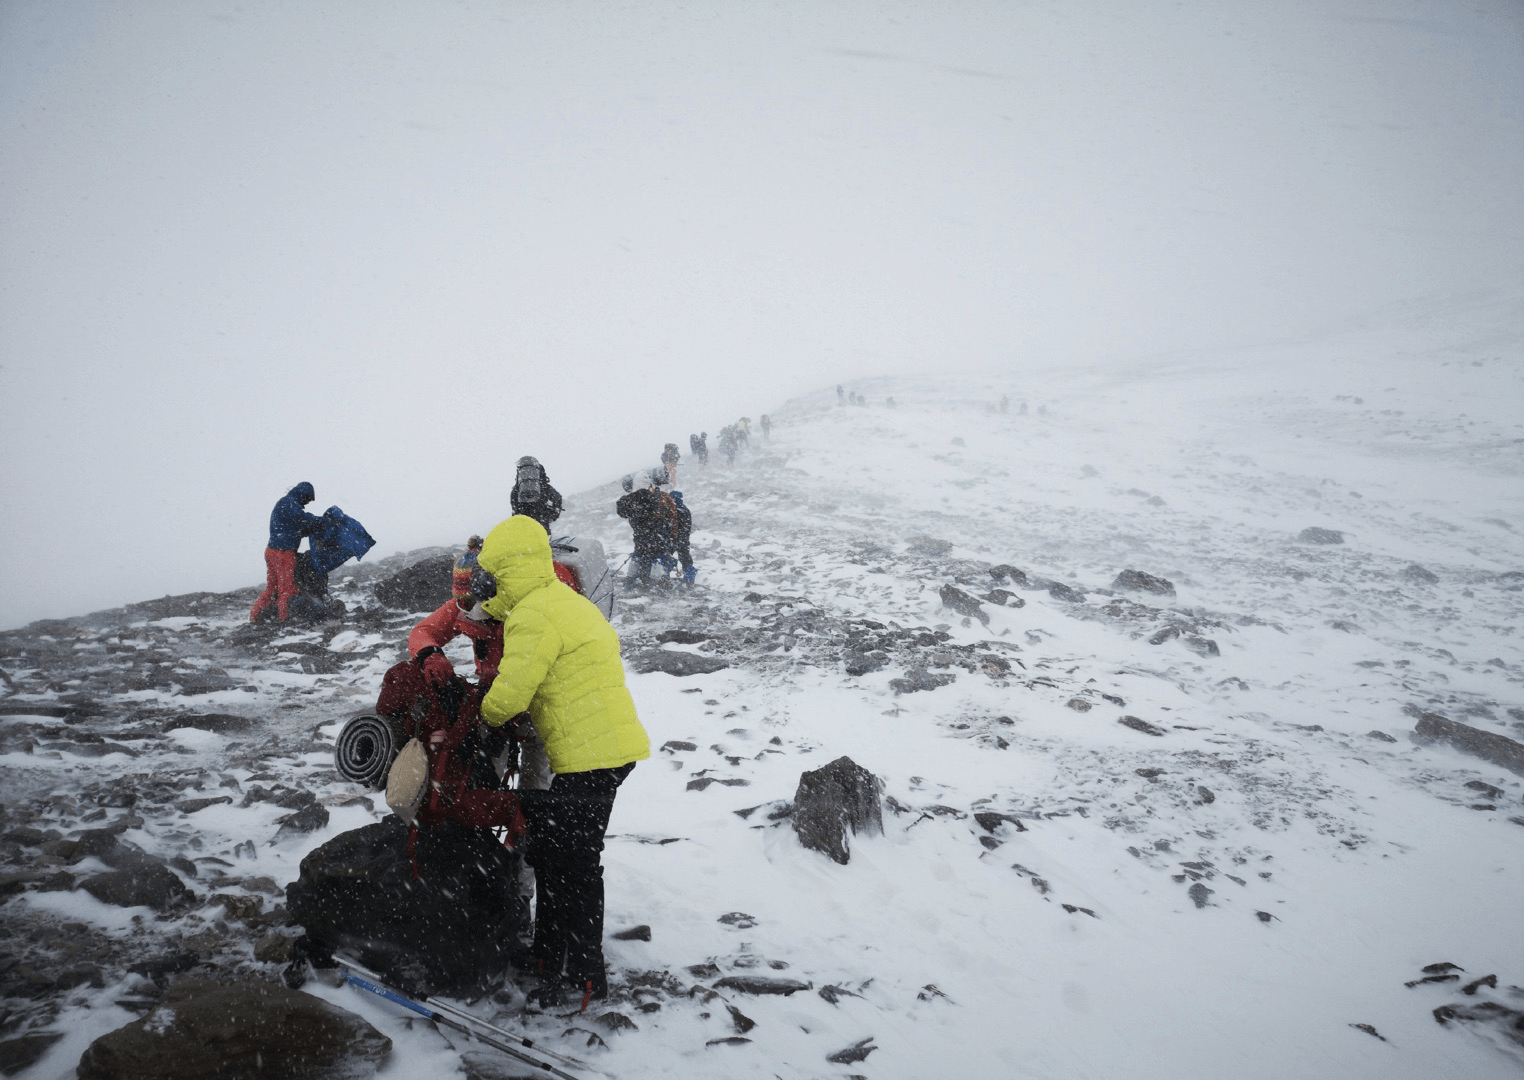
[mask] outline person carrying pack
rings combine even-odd
[[[510,494],[510,503],[513,513],[528,516],[539,522],[548,533],[552,524],[559,518],[563,507],[562,495],[549,483],[545,469],[533,456],[523,456],[516,463],[515,482]]]
[[[526,711],[546,748],[554,778],[549,792],[521,792],[529,830],[525,859],[535,868],[537,893],[533,953],[542,984],[528,996],[534,1004],[554,1008],[568,993],[580,996],[583,1010],[591,999],[607,997],[608,983],[602,947],[604,896],[601,853],[617,790],[638,761],[650,757],[650,742],[626,686],[618,636],[598,607],[556,578],[548,535],[532,520],[517,515],[497,525],[487,536],[480,559],[482,570],[491,575],[497,591],[482,607],[504,625],[504,649],[497,679],[482,700],[482,719],[499,728]]]
[[[302,481],[276,502],[269,519],[269,538],[265,554],[268,583],[250,609],[250,622],[259,622],[272,601],[276,604],[278,621],[286,621],[289,616],[289,604],[298,594],[295,576],[297,549],[303,536],[308,536],[321,527],[321,520],[303,509],[316,498],[312,483]]]
[[[676,443],[666,443],[659,459],[665,468],[668,484],[675,484],[678,464],[680,460],[680,453]]]

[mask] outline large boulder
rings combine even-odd
[[[391,1041],[358,1016],[312,996],[259,980],[245,979],[225,983],[206,978],[183,976],[173,981],[163,1002],[145,1017],[96,1039],[81,1057],[76,1074],[82,1080],[246,1080],[276,1076],[292,1080],[341,1076],[349,1080],[372,1076],[391,1048]]]
[[[431,612],[453,596],[453,560],[448,557],[425,560],[411,565],[381,580],[375,587],[374,592],[377,600],[386,607],[413,613]]]
[[[1422,745],[1441,742],[1463,752],[1483,759],[1520,775],[1524,775],[1524,744],[1503,735],[1479,729],[1450,720],[1441,714],[1414,709],[1418,722],[1411,736],[1413,742]]]
[[[150,859],[126,863],[120,868],[87,879],[79,887],[103,903],[124,907],[147,906],[160,913],[167,913],[191,903],[193,895],[176,873],[160,862]]]
[[[1112,586],[1113,590],[1144,593],[1162,596],[1175,596],[1175,590],[1173,583],[1166,579],[1133,569],[1124,569],[1113,581]]]
[[[680,677],[709,673],[727,668],[731,665],[721,657],[668,649],[649,649],[631,654],[626,660],[632,669],[641,674],[661,672]]]
[[[849,860],[851,834],[882,834],[881,787],[876,777],[844,755],[821,768],[802,773],[795,796],[792,824],[803,846],[823,853],[844,866]]]
[[[341,950],[395,983],[425,993],[473,994],[493,985],[507,968],[509,952],[528,919],[517,885],[520,858],[486,831],[449,823],[437,829],[420,829],[416,841],[417,877],[408,850],[408,826],[392,815],[381,822],[343,833],[312,851],[302,861],[298,879],[285,889],[290,920],[304,927],[311,952]]]
[[[979,601],[967,593],[951,584],[946,584],[940,588],[939,595],[942,605],[960,615],[977,619],[983,624],[987,626],[990,620]]]

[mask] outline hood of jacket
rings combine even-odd
[[[311,502],[315,499],[315,490],[313,486],[310,482],[301,482],[293,487],[287,494],[291,496],[295,496],[300,503],[304,505]]]
[[[504,620],[515,605],[534,590],[557,580],[547,532],[535,519],[522,515],[516,515],[496,525],[485,538],[478,562],[481,567],[491,573],[497,583],[497,594],[483,605],[485,612],[495,619]]]

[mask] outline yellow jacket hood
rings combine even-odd
[[[556,580],[548,535],[538,522],[526,516],[516,515],[496,525],[485,538],[478,560],[479,565],[493,575],[497,583],[497,594],[483,605],[485,611],[495,619],[504,620],[515,605],[531,592]]]

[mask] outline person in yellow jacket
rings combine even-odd
[[[530,994],[532,1002],[548,1007],[561,1003],[567,990],[581,993],[583,1009],[591,999],[607,997],[607,978],[602,949],[604,890],[600,855],[617,789],[638,761],[650,757],[650,744],[625,683],[618,636],[597,607],[555,576],[547,532],[535,519],[516,515],[495,526],[486,537],[477,563],[492,580],[483,591],[496,593],[482,604],[487,614],[503,623],[503,652],[496,679],[482,702],[482,717],[489,726],[500,727],[526,711],[543,744],[554,776],[548,792],[521,792],[529,830],[526,860],[535,870],[537,895],[533,956],[543,984]]]

